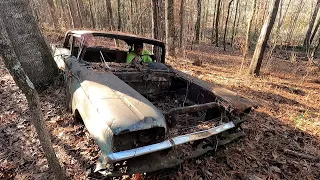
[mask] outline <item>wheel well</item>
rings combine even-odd
[[[75,121],[77,122],[81,122],[79,123],[84,124],[83,120],[78,110],[76,109],[73,116]]]

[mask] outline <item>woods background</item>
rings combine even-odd
[[[141,35],[149,37],[154,37],[154,20],[153,7],[156,6],[160,9],[160,22],[165,24],[165,11],[174,12],[167,18],[169,31],[179,41],[175,41],[176,45],[180,42],[188,43],[197,42],[197,34],[199,34],[199,43],[214,43],[219,45],[216,38],[220,41],[223,41],[224,31],[228,17],[226,32],[226,43],[240,49],[245,41],[246,32],[254,3],[255,3],[250,39],[251,45],[255,45],[264,21],[268,14],[272,2],[261,0],[244,1],[236,0],[231,1],[221,0],[199,0],[195,1],[187,0],[171,0],[167,1],[167,6],[164,0],[155,1],[157,0],[132,0],[128,1],[118,0],[48,0],[44,1],[36,0],[30,0],[34,15],[44,30],[59,30],[63,32],[67,29],[88,29],[117,30]],[[301,45],[305,38],[316,7],[317,0],[281,0],[274,28],[270,42],[285,45]],[[320,24],[320,19],[317,18],[311,28],[311,32],[308,32],[312,38],[311,42],[315,43],[313,39],[319,36],[317,30]],[[171,19],[173,19],[173,23],[169,24]],[[162,27],[160,31],[165,32]]]
[[[80,125],[73,122],[64,105],[65,95],[62,87],[52,83],[46,91],[40,92],[40,100],[33,86],[23,87],[28,81],[30,85],[29,78],[16,76],[25,74],[18,67],[23,67],[33,84],[55,79],[57,74],[56,69],[45,63],[53,60],[39,30],[38,25],[50,44],[63,41],[63,34],[70,29],[83,29],[119,31],[155,38],[166,42],[168,53],[167,63],[172,66],[195,77],[227,88],[243,96],[249,97],[263,105],[252,114],[252,121],[244,127],[248,135],[241,141],[214,154],[184,163],[180,166],[166,171],[157,172],[147,175],[151,177],[186,179],[196,179],[201,176],[207,179],[246,179],[250,175],[278,179],[320,179],[319,163],[309,159],[287,155],[283,149],[291,149],[320,158],[319,123],[320,85],[319,72],[320,63],[317,53],[320,43],[320,16],[318,12],[320,7],[320,0],[275,0],[271,1],[257,0],[116,0],[10,0],[0,2],[1,19],[0,23],[1,31],[0,46],[3,62],[0,61],[1,76],[0,87],[1,107],[0,119],[3,125],[0,132],[1,146],[0,178],[7,176],[28,177],[42,177],[38,179],[48,179],[51,175],[43,154],[57,163],[51,166],[57,178],[65,176],[56,157],[48,157],[54,154],[51,143],[63,165],[68,177],[79,179],[86,177],[86,168],[95,163],[99,150]],[[263,76],[256,78],[239,75],[237,71],[247,70],[251,74],[258,75],[263,57]],[[43,130],[38,133],[44,153],[42,151],[29,121],[33,123],[37,129]],[[19,81],[25,84],[20,86],[27,98],[27,100],[14,84],[8,70],[19,85]],[[52,135],[52,142],[41,138]],[[45,120],[49,133],[43,128]],[[255,50],[251,63],[248,61]],[[38,24],[33,21],[30,10]],[[268,33],[270,29],[271,34],[269,39]],[[266,46],[267,54],[263,53]]]

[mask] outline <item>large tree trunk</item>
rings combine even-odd
[[[197,0],[197,18],[195,28],[195,43],[198,44],[199,44],[200,36],[201,20],[201,0]]]
[[[28,102],[30,113],[31,111],[31,120],[36,129],[39,139],[49,165],[53,172],[54,176],[57,180],[63,179],[67,179],[64,170],[62,169],[56,156],[50,139],[50,135],[45,126],[40,103],[39,97],[32,82],[30,80],[25,72],[22,68],[22,64],[18,60],[22,61],[26,60],[20,55],[21,50],[20,48],[24,49],[25,55],[36,56],[40,59],[39,54],[46,54],[42,52],[45,49],[40,49],[33,45],[29,46],[34,42],[45,41],[37,36],[30,36],[29,32],[24,30],[25,26],[21,22],[14,32],[19,31],[20,35],[16,34],[17,38],[24,36],[30,38],[28,39],[22,38],[24,43],[20,46],[18,46],[13,42],[18,40],[12,36],[12,32],[11,25],[19,19],[27,19],[30,21],[24,21],[24,24],[30,23],[35,25],[33,19],[28,12],[28,6],[25,1],[13,1],[5,0],[7,1],[1,1],[0,7],[1,17],[5,19],[0,19],[0,52],[6,66],[16,83],[25,95]],[[12,23],[9,23],[5,13],[16,16],[11,16]],[[43,74],[38,72],[31,75],[43,76]],[[34,57],[30,60],[36,60]],[[33,66],[30,63],[29,66]],[[36,70],[36,67],[32,67]]]
[[[246,35],[244,51],[243,53],[243,57],[239,72],[241,72],[243,67],[244,63],[246,60],[248,54],[249,48],[249,44],[250,38],[251,28],[253,21],[256,8],[256,1],[258,0],[253,0],[253,2],[251,14],[250,18],[248,22]]]
[[[175,56],[175,40],[176,42],[175,33],[175,28],[174,11],[174,0],[168,0],[167,18],[168,22],[168,29],[167,27],[168,33],[168,54],[171,56]]]
[[[215,31],[216,47],[220,46],[219,45],[219,28],[220,12],[221,0],[218,0],[217,5],[216,12],[215,27]]]
[[[271,32],[277,15],[277,13],[279,6],[280,0],[274,0],[273,5],[272,3],[271,11],[262,28],[261,31],[255,50],[249,69],[248,73],[254,75],[258,76],[260,71],[261,66],[263,57],[267,44],[267,42],[269,38]]]
[[[165,39],[165,35],[164,28],[165,30],[164,19],[164,12],[163,14],[164,9],[163,4],[163,0],[152,0],[153,15],[154,29],[154,38],[162,41]],[[154,55],[155,55],[157,60],[160,60],[161,56],[161,50],[158,48],[154,48]]]
[[[315,21],[317,17],[318,12],[320,7],[320,0],[317,0],[317,2],[314,10],[313,13],[312,17],[309,23],[308,29],[306,33],[304,41],[304,45],[305,47],[309,47],[311,43],[310,40],[312,30],[314,26]]]
[[[118,6],[118,29],[117,27],[118,31],[121,31],[122,26],[121,11],[121,1],[119,0],[117,0]]]
[[[227,29],[229,17],[231,4],[232,4],[233,0],[230,0],[229,4],[228,5],[227,15],[225,23],[225,27],[224,31],[223,42],[224,51],[226,51],[226,43]]]
[[[185,16],[184,18],[185,14],[185,0],[181,0],[180,9],[180,30],[179,43],[179,47],[182,48],[183,48],[183,45],[184,41],[183,43],[184,28]]]
[[[113,18],[113,13],[111,4],[111,0],[106,0],[106,5],[108,20],[110,25],[110,29],[113,30],[115,30],[115,26]]]
[[[18,50],[16,53],[25,71],[31,80],[35,85],[37,87],[51,83],[57,75],[58,72],[54,61],[50,51],[38,27],[36,22],[33,17],[28,5],[27,2],[20,0],[7,0],[5,1],[1,1],[1,16],[5,25],[12,43],[13,47]]]

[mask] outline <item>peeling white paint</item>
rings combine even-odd
[[[26,81],[29,87],[33,89],[35,89],[34,85],[33,84],[28,77],[27,75],[26,77]]]

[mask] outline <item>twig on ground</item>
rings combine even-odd
[[[288,149],[284,149],[284,153],[290,155],[306,159],[315,160],[320,160],[320,157],[318,157],[306,154],[301,153]]]

